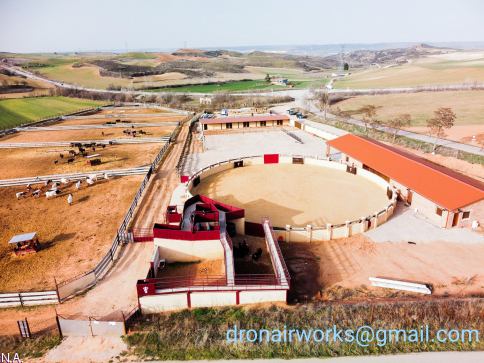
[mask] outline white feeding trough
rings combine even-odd
[[[372,286],[376,286],[384,288],[389,288],[426,294],[431,294],[431,290],[427,286],[427,285],[402,281],[395,280],[382,278],[377,278],[369,277],[369,279],[372,283]]]

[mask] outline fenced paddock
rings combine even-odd
[[[99,172],[106,170],[136,168],[140,166],[149,166],[157,155],[162,147],[162,143],[148,143],[144,144],[137,144],[109,145],[104,148],[98,147],[86,149],[88,156],[92,155],[99,154],[100,164],[92,166],[86,164],[88,160],[81,155],[73,156],[69,153],[70,147],[7,149],[0,149],[0,159],[3,161],[0,164],[0,174],[3,179],[12,179],[50,175]],[[59,157],[62,153],[63,158]],[[69,163],[69,159],[74,159],[70,162]],[[57,160],[57,164],[53,161]]]
[[[12,149],[27,148],[41,148],[64,147],[71,148],[71,143],[92,143],[105,145],[118,144],[116,145],[125,144],[132,144],[155,143],[165,143],[169,141],[169,137],[149,138],[139,138],[121,139],[99,140],[66,141],[52,142],[26,143],[0,143],[0,148],[8,148]]]
[[[2,216],[0,220],[0,240],[5,242],[0,246],[0,262],[2,269],[0,276],[0,293],[7,293],[21,291],[55,290],[54,277],[58,282],[78,275],[84,271],[92,270],[111,247],[111,243],[116,235],[119,223],[123,222],[125,215],[138,191],[140,184],[147,174],[112,178],[108,182],[101,178],[92,186],[86,188],[86,182],[81,190],[77,191],[74,182],[67,186],[59,186],[60,194],[55,198],[47,199],[44,194],[38,198],[27,197],[16,200],[16,192],[25,191],[25,185],[0,188],[0,208]],[[4,241],[9,241],[12,236],[36,230],[42,248],[37,253],[19,257],[15,256],[13,249]],[[73,203],[70,207],[67,200],[68,194],[73,194]]]
[[[151,127],[177,126],[179,122],[147,122],[145,123],[133,123],[125,124],[127,123],[109,124],[99,124],[85,125],[55,126],[33,127],[24,127],[14,129],[18,132],[30,132],[53,131],[76,130],[100,129],[125,128],[129,128],[134,127],[136,128]]]

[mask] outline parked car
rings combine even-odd
[[[292,110],[287,110],[287,112],[289,115],[293,115],[296,113]]]
[[[296,114],[296,115],[298,119],[301,119],[305,118],[303,114],[299,113]]]

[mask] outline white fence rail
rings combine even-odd
[[[106,124],[80,125],[59,126],[31,127],[21,127],[15,128],[16,131],[21,132],[57,131],[72,130],[100,129],[105,128],[131,128],[131,126],[138,128],[145,127],[157,127],[174,126],[178,126],[179,122],[161,122],[157,123],[128,123]]]
[[[180,116],[180,114],[170,113],[158,113],[142,114],[144,113],[137,114],[127,113],[123,113],[121,114],[116,114],[98,115],[76,116],[63,116],[62,119],[65,120],[89,119],[94,119],[117,118],[139,118],[144,117],[142,118],[155,117],[176,116]]]
[[[106,173],[110,176],[119,176],[140,175],[144,175],[150,170],[151,166],[150,165],[141,167],[122,169],[100,170],[86,172],[82,172],[67,174],[32,177],[0,180],[0,187],[19,186],[29,184],[35,184],[42,183],[46,181],[51,180],[54,182],[58,182],[63,178],[71,180],[79,180],[84,179],[90,175],[96,174],[98,177],[102,178]]]
[[[373,286],[378,286],[378,287],[395,289],[414,292],[419,293],[427,294],[431,294],[431,290],[426,285],[422,284],[403,281],[389,279],[381,278],[377,278],[369,277],[369,279],[372,283]]]
[[[126,139],[97,140],[68,141],[50,142],[24,143],[0,143],[0,149],[34,148],[53,147],[72,147],[71,144],[75,143],[88,144],[92,143],[108,145],[110,144],[131,144],[154,143],[167,143],[170,139],[170,137],[149,138],[139,137],[134,138]]]
[[[44,291],[40,292],[28,292],[14,293],[0,294],[0,307],[9,306],[16,306],[20,305],[23,306],[28,305],[51,304],[58,303],[58,296],[56,291]]]

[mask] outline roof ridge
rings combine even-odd
[[[471,187],[483,193],[484,194],[483,190],[478,188],[471,184],[463,182],[463,181],[458,179],[451,175],[449,175],[437,169],[431,167],[423,163],[419,163],[416,161],[410,158],[404,156],[390,149],[385,148],[380,145],[377,144],[370,141],[372,143],[380,148],[391,152],[396,155],[403,157],[408,160],[418,164],[426,167],[427,168],[437,172],[441,174],[442,175],[452,178],[454,180]],[[365,140],[365,138],[361,136],[357,135],[353,135],[364,140]],[[371,139],[374,141],[381,143],[380,141]]]

